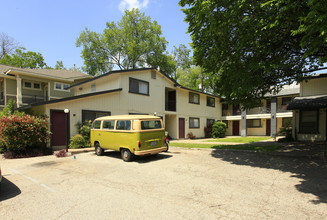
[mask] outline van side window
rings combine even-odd
[[[151,121],[141,121],[141,129],[143,130],[154,129],[158,129],[162,128],[162,125],[160,120],[153,120]]]
[[[104,129],[108,129],[113,130],[114,129],[115,121],[113,120],[109,120],[111,121],[103,121],[103,125],[102,128]]]
[[[100,129],[101,121],[95,121],[92,126],[93,129]]]
[[[131,128],[131,121],[127,120],[117,120],[116,129],[117,130],[130,130]]]

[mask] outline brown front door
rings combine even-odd
[[[179,118],[179,138],[185,138],[185,119],[183,118]]]
[[[271,119],[267,119],[266,122],[266,136],[270,136],[271,134]]]
[[[239,136],[239,121],[233,121],[233,136]]]
[[[66,145],[67,137],[67,120],[66,122],[67,114],[63,112],[65,111],[58,111],[55,110],[51,111],[51,130],[52,134],[51,139],[51,146],[64,146]]]

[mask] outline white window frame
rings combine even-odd
[[[42,83],[33,81],[27,80],[23,80],[23,88],[25,89],[34,90],[41,91],[41,84]],[[25,83],[31,83],[31,87],[27,87],[26,88]],[[39,84],[40,85],[39,88],[35,88],[35,84]]]
[[[54,82],[54,90],[59,91],[70,92],[70,89],[64,89],[65,86],[70,87],[70,85],[65,83],[58,82]],[[60,89],[55,86],[58,84],[60,84]]]

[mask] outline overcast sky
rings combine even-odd
[[[15,0],[1,0],[0,27],[0,31],[13,38],[29,51],[40,52],[43,56],[48,66],[54,67],[57,61],[62,61],[67,68],[73,67],[75,63],[77,68],[83,66],[83,60],[81,57],[81,48],[75,46],[76,40],[81,32],[87,27],[90,31],[102,32],[105,27],[106,22],[119,21],[123,15],[125,9],[138,8],[153,20],[155,20],[161,25],[162,29],[163,35],[169,43],[168,48],[169,53],[173,50],[173,46],[177,46],[181,44],[189,45],[191,41],[189,34],[186,34],[188,25],[184,20],[185,16],[178,4],[179,1],[171,0],[94,0],[90,1],[82,0]]]

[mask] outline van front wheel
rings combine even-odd
[[[128,162],[132,160],[133,158],[133,154],[129,151],[131,150],[125,149],[121,149],[121,153],[122,159],[126,162]]]
[[[97,156],[99,156],[103,155],[104,151],[100,146],[99,142],[98,144],[97,142],[95,145],[95,152]]]

